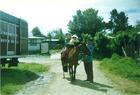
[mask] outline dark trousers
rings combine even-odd
[[[93,80],[93,66],[92,62],[88,63],[84,62],[84,68],[87,76],[87,80],[92,82]]]
[[[67,60],[63,60],[62,63],[63,72],[68,72],[68,64]]]

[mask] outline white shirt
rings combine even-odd
[[[72,38],[69,43],[69,44],[73,45],[78,42],[80,41],[78,39],[74,39]]]

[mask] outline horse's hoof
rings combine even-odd
[[[73,78],[72,77],[72,81],[75,81],[77,79]]]

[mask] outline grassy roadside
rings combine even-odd
[[[21,89],[22,89],[22,88],[27,82],[32,81],[38,78],[40,76],[37,74],[48,71],[48,67],[40,64],[31,63],[29,64],[20,63],[18,67],[4,68],[1,69],[1,94],[4,95],[12,95],[17,91]]]
[[[140,67],[138,67],[133,59],[127,57],[123,58],[125,57],[121,57],[117,55],[113,55],[111,59],[107,59],[107,58],[102,61],[100,65],[100,69],[104,72],[105,72],[105,75],[110,78],[113,82],[114,83],[115,83],[118,89],[122,89],[125,92],[129,94],[127,95],[133,95],[140,94]]]

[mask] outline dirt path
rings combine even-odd
[[[41,87],[40,88],[35,90],[35,91],[29,94],[34,95],[127,95],[117,89],[115,89],[111,82],[104,76],[102,72],[98,69],[99,63],[96,61],[92,62],[95,64],[93,65],[94,71],[94,84],[90,84],[90,83],[84,81],[86,77],[84,70],[83,63],[80,64],[77,68],[76,81],[72,83],[70,81],[69,76],[70,75],[66,74],[66,78],[64,80],[62,74],[62,70],[60,58],[60,54],[56,54],[52,56],[51,57],[51,58],[47,60],[51,66],[49,73],[49,74],[53,75],[52,76],[50,80],[50,81],[47,86]]]

